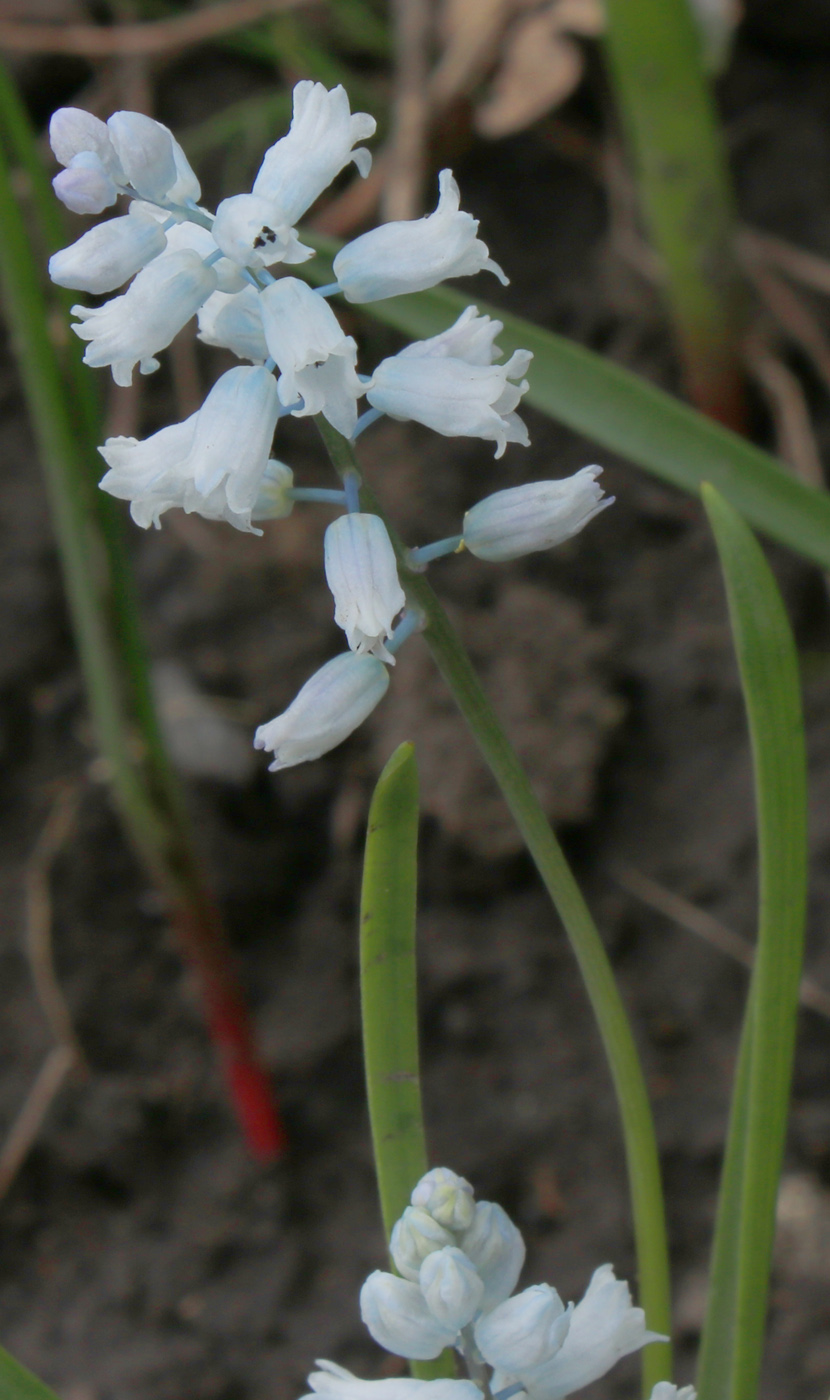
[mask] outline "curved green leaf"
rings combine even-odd
[[[759,530],[825,568],[830,568],[830,496],[795,479],[773,457],[634,374],[559,335],[475,298],[480,310],[501,320],[505,327],[498,340],[507,355],[523,346],[535,354],[528,375],[530,387],[524,401],[613,453],[621,455],[656,476],[697,496],[704,481],[710,482]],[[429,291],[380,301],[360,308],[367,314],[417,339],[430,336],[447,327],[474,298],[446,286]],[[340,245],[334,240],[303,230],[302,238],[325,254],[297,270],[318,286],[333,281],[331,261]]]
[[[407,742],[398,747],[381,772],[370,807],[364,863],[360,921],[360,973],[364,1057],[372,1138],[384,1228],[388,1240],[393,1226],[408,1205],[413,1187],[428,1168],[420,1089],[415,945],[417,880],[418,780],[413,745]],[[445,1353],[434,1362],[411,1362],[413,1374],[422,1379],[455,1376],[452,1353]]]
[[[803,953],[807,884],[806,761],[797,655],[791,629],[775,579],[752,532],[713,487],[704,485],[702,495],[720,554],[751,737],[759,838],[760,919],[758,940],[736,1080],[714,1250],[711,1289],[702,1347],[699,1386],[700,1400],[756,1400],[762,1355],[778,1186],[785,1139]]]
[[[15,1360],[4,1348],[0,1347],[0,1400],[57,1400],[55,1393],[32,1373]]]

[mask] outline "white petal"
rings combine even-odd
[[[107,127],[111,141],[128,181],[138,194],[147,199],[159,200],[164,198],[177,179],[177,170],[171,134],[163,125],[141,113],[129,111],[117,111],[107,120]]]
[[[512,408],[527,388],[527,380],[518,385],[510,384],[507,378],[513,368],[511,362],[504,366],[472,365],[463,360],[446,357],[401,354],[382,361],[366,388],[367,399],[372,405],[394,418],[418,421],[444,435],[480,437],[497,443],[496,457],[502,456],[507,441],[516,441],[526,445],[528,440],[524,424],[503,408],[507,402]]]
[[[246,286],[242,291],[229,295],[219,290],[212,295],[198,311],[198,338],[206,344],[230,349],[241,359],[246,359],[256,363],[264,363],[268,356],[261,317],[259,292],[252,286]]]
[[[479,315],[477,307],[469,305],[450,328],[424,341],[413,342],[399,353],[401,358],[436,356],[456,358],[475,365],[491,365],[502,353],[494,344],[495,337],[503,330],[503,323],[486,315]]]
[[[427,1212],[419,1207],[411,1206],[406,1209],[393,1228],[390,1241],[390,1253],[396,1267],[403,1277],[414,1282],[419,1281],[421,1264],[431,1252],[455,1244],[454,1236]]]
[[[144,214],[133,204],[128,215],[100,223],[86,233],[73,244],[53,255],[49,261],[49,273],[52,280],[59,285],[96,294],[114,291],[166,248],[166,237],[157,221]]]
[[[360,1300],[361,1317],[375,1341],[394,1354],[417,1360],[433,1359],[456,1339],[456,1329],[444,1327],[432,1316],[418,1285],[388,1273],[376,1271],[369,1276],[361,1289]]]
[[[540,1366],[531,1376],[523,1377],[531,1400],[560,1400],[603,1376],[619,1359],[653,1341],[668,1340],[646,1329],[643,1310],[632,1306],[629,1288],[625,1282],[616,1280],[612,1265],[606,1264],[595,1271],[583,1298],[574,1310],[568,1335],[560,1350],[549,1364]]]
[[[335,599],[335,621],[346,633],[351,650],[379,655],[392,664],[395,660],[381,645],[392,634],[394,617],[405,607],[406,599],[398,578],[395,554],[383,521],[374,514],[356,512],[340,516],[328,526],[325,536],[325,569],[327,581]]]
[[[317,758],[342,742],[358,727],[379,702],[388,687],[389,674],[384,664],[372,656],[360,656],[349,651],[334,658],[313,675],[300,691],[285,713],[256,730],[255,747],[272,751],[275,755],[269,771],[274,771]]]
[[[374,1381],[365,1381],[356,1377],[344,1368],[331,1362],[321,1360],[316,1363],[321,1369],[311,1374],[308,1379],[314,1394],[323,1396],[327,1400],[481,1400],[482,1392],[470,1381],[444,1379],[432,1381],[418,1380],[409,1377],[393,1378]]]
[[[354,430],[357,414],[357,398],[365,391],[355,371],[357,348],[353,339],[344,335],[336,316],[327,302],[306,284],[294,278],[284,277],[267,287],[261,296],[263,326],[269,353],[280,369],[279,392],[282,403],[288,407],[302,396],[305,405],[296,414],[302,416],[322,412],[337,430],[347,436]]]
[[[472,1223],[475,1211],[474,1191],[469,1182],[450,1169],[439,1167],[429,1171],[419,1180],[411,1194],[411,1204],[426,1211],[440,1224],[449,1230],[467,1230]]]
[[[479,558],[499,562],[555,546],[581,531],[594,516],[613,502],[613,497],[605,497],[597,481],[602,469],[591,465],[567,479],[532,483],[494,493],[476,504],[464,517],[463,533],[465,546]]]
[[[491,1309],[512,1293],[521,1272],[525,1256],[525,1246],[520,1232],[500,1206],[491,1202],[478,1202],[472,1224],[459,1240],[462,1249],[472,1261],[485,1283],[485,1294],[482,1304],[483,1311]]]
[[[137,275],[125,294],[109,301],[99,308],[73,307],[71,311],[81,319],[72,328],[79,337],[89,342],[83,362],[94,367],[111,365],[116,383],[130,384],[135,363],[140,363],[143,372],[148,361],[155,367],[152,357],[167,345],[216,287],[216,275],[194,252],[185,250],[177,253],[165,253],[154,260]]]
[[[424,1260],[420,1270],[419,1285],[430,1312],[438,1323],[457,1333],[471,1321],[479,1309],[484,1293],[484,1284],[468,1257],[457,1247],[448,1247],[433,1252]]]
[[[572,1305],[566,1310],[556,1290],[545,1284],[535,1285],[508,1299],[479,1319],[475,1326],[476,1343],[485,1359],[491,1366],[522,1379],[526,1373],[551,1360],[561,1348],[570,1327]]]
[[[253,186],[253,193],[272,201],[279,206],[286,224],[293,226],[350,160],[354,160],[363,176],[367,174],[371,164],[371,154],[364,150],[352,150],[353,143],[374,134],[376,124],[374,119],[366,113],[350,114],[348,95],[341,85],[328,92],[322,84],[305,80],[296,85],[293,95],[293,117],[289,133],[267,151]]]
[[[451,171],[443,170],[439,176],[440,198],[433,214],[417,220],[386,223],[372,230],[346,245],[334,258],[334,273],[347,300],[364,303],[432,287],[447,278],[473,274],[485,269],[495,272],[505,284],[508,280],[498,266],[489,259],[487,246],[477,238],[478,220],[459,210],[460,195]]]
[[[80,214],[97,214],[115,203],[119,193],[108,172],[96,154],[89,152],[81,152],[71,160],[67,168],[61,171],[52,181],[53,189],[63,204],[73,212]]]

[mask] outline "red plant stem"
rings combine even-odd
[[[210,1037],[218,1053],[222,1071],[233,1108],[248,1149],[255,1159],[264,1163],[276,1161],[287,1148],[287,1138],[270,1082],[257,1053],[248,1009],[240,988],[217,908],[202,889],[190,901],[177,903],[174,922],[184,953],[198,980],[203,1000]]]

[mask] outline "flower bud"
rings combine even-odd
[[[418,1282],[421,1265],[429,1253],[457,1243],[452,1235],[421,1208],[409,1206],[393,1228],[390,1241],[390,1252],[396,1267],[403,1278]]]
[[[513,1292],[524,1262],[525,1248],[520,1232],[499,1205],[491,1202],[478,1202],[472,1225],[460,1238],[459,1243],[462,1250],[471,1260],[486,1285],[482,1307],[487,1312]]]
[[[277,459],[270,459],[267,464],[251,514],[251,518],[258,521],[285,518],[292,513],[294,502],[289,493],[293,485],[294,479],[292,469]]]
[[[112,144],[106,123],[85,110],[77,108],[60,108],[55,111],[50,119],[49,134],[50,143],[56,158],[61,165],[68,167],[79,154],[95,154],[115,183],[124,183],[124,175]]]
[[[71,159],[67,168],[59,172],[52,182],[54,191],[63,204],[73,212],[80,214],[97,214],[115,203],[119,193],[108,172],[98,156],[92,152],[82,152]]]
[[[657,1383],[652,1392],[650,1400],[696,1400],[697,1391],[691,1386],[679,1388],[669,1382],[663,1381]]]
[[[555,546],[579,532],[598,513],[613,502],[613,497],[604,497],[597,480],[603,468],[589,465],[567,479],[532,483],[496,492],[476,504],[465,515],[463,529],[464,545],[478,558],[499,562]]]
[[[471,1321],[478,1311],[484,1292],[484,1285],[474,1266],[463,1252],[455,1247],[447,1247],[429,1254],[424,1260],[419,1275],[420,1288],[432,1315],[441,1324],[457,1333]]]
[[[490,1365],[510,1375],[519,1377],[550,1360],[560,1350],[570,1327],[572,1305],[566,1310],[556,1290],[546,1284],[535,1285],[508,1299],[479,1319],[475,1326],[476,1343],[485,1359]]]
[[[281,715],[256,730],[254,747],[272,751],[275,756],[269,771],[275,771],[318,758],[345,740],[367,717],[383,697],[389,685],[389,674],[386,667],[375,657],[348,652],[335,657],[314,674],[301,689],[288,709]]]
[[[440,1224],[449,1230],[462,1231],[468,1229],[473,1220],[475,1209],[473,1189],[469,1182],[448,1168],[439,1167],[428,1172],[418,1182],[411,1195],[411,1204],[426,1211]]]
[[[396,559],[386,527],[380,517],[369,513],[355,512],[340,516],[328,526],[325,535],[325,570],[328,583],[335,600],[335,623],[345,630],[350,649],[359,653],[372,653],[389,664],[394,664],[394,658],[383,645],[385,639],[392,635],[394,617],[405,607],[406,598],[398,578]]]
[[[96,294],[110,292],[121,286],[143,267],[165,250],[167,240],[160,224],[133,202],[128,215],[105,221],[90,229],[72,245],[54,254],[49,261],[49,273],[52,281],[61,286]]]
[[[386,1272],[376,1271],[368,1277],[361,1290],[360,1297],[361,1316],[372,1336],[379,1344],[395,1354],[416,1360],[432,1359],[455,1340],[457,1329],[444,1326],[431,1314],[420,1288],[416,1284]]]
[[[110,139],[127,179],[134,190],[144,198],[157,201],[165,197],[176,182],[178,175],[171,134],[162,124],[141,113],[130,111],[118,111],[108,118],[107,127]]]
[[[259,301],[259,294],[253,286],[247,286],[241,291],[230,295],[218,289],[198,310],[198,338],[206,344],[230,349],[239,358],[262,364],[268,357],[268,351],[264,336]]]

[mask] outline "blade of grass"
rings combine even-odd
[[[413,745],[401,744],[382,770],[370,806],[363,873],[360,921],[360,978],[364,1057],[373,1148],[385,1232],[388,1241],[393,1226],[408,1205],[412,1189],[428,1167],[420,1088],[415,947],[417,882],[418,778]],[[434,1362],[411,1362],[412,1374],[421,1379],[455,1376],[452,1353],[446,1352]]]
[[[613,84],[637,170],[637,187],[646,223],[665,272],[665,292],[682,358],[690,397],[701,410],[740,430],[745,418],[738,344],[742,318],[740,278],[735,253],[734,202],[724,142],[704,68],[700,34],[688,0],[607,0],[605,43]]]
[[[0,1347],[0,1400],[57,1400],[55,1393],[41,1381],[12,1357],[4,1348]]]
[[[568,340],[476,298],[478,308],[505,324],[498,340],[506,355],[523,346],[535,354],[528,375],[530,390],[523,401],[603,447],[626,458],[661,479],[698,497],[702,481],[711,481],[754,527],[826,569],[830,567],[830,496],[791,477],[775,458],[625,369]],[[361,307],[362,312],[415,338],[429,337],[446,328],[473,298],[446,286]],[[331,260],[341,244],[314,231],[303,230],[302,238],[325,254],[296,269],[317,286],[333,280]]]
[[[704,485],[702,494],[724,572],[731,624],[750,729],[759,835],[759,933],[735,1090],[714,1253],[712,1290],[704,1332],[699,1385],[700,1400],[753,1400],[757,1395],[763,1348],[778,1185],[785,1141],[803,952],[807,881],[806,761],[797,654],[789,622],[775,579],[754,536],[737,513],[711,486]]]
[[[184,798],[168,758],[155,709],[126,552],[114,506],[96,487],[97,406],[74,345],[56,346],[50,333],[55,307],[62,328],[65,297],[45,300],[33,247],[62,239],[57,219],[46,212],[48,183],[38,159],[28,120],[7,71],[0,64],[0,276],[7,319],[46,481],[72,621],[98,741],[109,768],[112,792],[131,841],[171,901],[173,920],[201,983],[209,1022],[239,1121],[253,1154],[268,1160],[279,1153],[284,1142],[267,1081],[254,1052],[250,1026],[217,909],[205,881],[192,844]],[[13,171],[24,170],[32,201],[28,220],[17,202]]]
[[[501,791],[565,929],[581,973],[609,1063],[622,1124],[638,1262],[640,1298],[650,1329],[668,1335],[671,1326],[670,1283],[661,1175],[653,1119],[635,1041],[604,945],[556,836],[464,648],[442,606],[423,574],[411,571],[407,551],[370,486],[360,486],[361,506],[383,518],[398,559],[399,575],[409,603],[419,608],[425,618],[424,638],[476,742]],[[336,471],[342,476],[358,470],[354,446],[320,417],[316,421]],[[648,1346],[642,1354],[644,1393],[649,1396],[654,1385],[670,1376],[670,1346],[662,1343]]]

